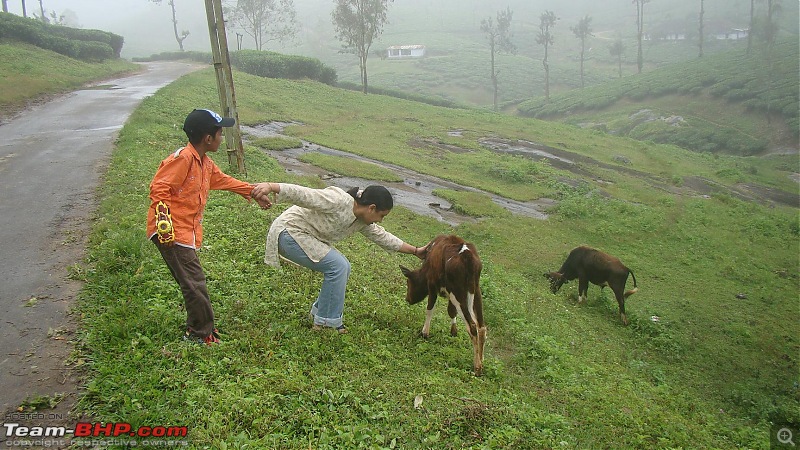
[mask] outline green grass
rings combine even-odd
[[[77,88],[90,81],[137,70],[138,66],[124,60],[109,60],[102,63],[89,63],[78,61],[51,51],[41,49],[32,45],[4,40],[0,40],[0,59],[3,63],[0,67],[0,103],[3,107],[3,115],[19,109],[31,100],[42,96],[63,93]]]
[[[662,143],[674,144],[691,150],[742,155],[760,154],[769,147],[796,146],[798,133],[798,92],[800,81],[797,71],[798,47],[795,38],[777,43],[769,61],[762,44],[749,55],[741,48],[677,64],[673,64],[642,74],[552,96],[550,100],[536,98],[520,103],[517,108],[522,115],[563,121],[573,124],[592,123],[611,133]],[[643,109],[652,109],[657,117],[681,116],[686,120],[678,126],[670,126],[661,121],[642,123],[632,118],[632,114]],[[773,123],[768,122],[768,111]]]
[[[484,194],[475,192],[438,189],[433,191],[434,195],[438,196],[445,199],[453,205],[453,209],[457,212],[475,217],[509,217],[511,213],[501,206],[494,203],[489,197]]]
[[[390,182],[402,182],[403,179],[390,170],[372,163],[352,159],[343,157],[328,155],[314,152],[302,155],[299,159],[303,161],[317,166],[340,175],[355,177],[371,180]]]
[[[405,284],[397,265],[418,266],[409,255],[389,254],[357,236],[336,246],[353,264],[345,308],[350,335],[311,332],[305,316],[321,282],[319,275],[292,266],[273,271],[262,263],[263,240],[270,223],[286,205],[264,211],[229,193],[212,193],[205,215],[205,245],[200,253],[224,344],[211,348],[188,345],[178,339],[185,319],[180,292],[144,231],[149,182],[162,157],[185,140],[177,126],[191,108],[213,106],[217,100],[213,72],[207,70],[184,77],[145,100],[122,131],[106,176],[86,264],[71,273],[86,280],[79,307],[82,324],[79,359],[89,370],[86,393],[79,403],[80,411],[102,421],[189,426],[190,448],[769,448],[769,422],[798,420],[798,337],[794,320],[798,305],[798,219],[796,209],[769,208],[716,193],[709,199],[676,195],[597,167],[583,168],[609,182],[601,186],[614,197],[602,196],[593,177],[574,187],[558,182],[564,172],[517,157],[500,157],[482,148],[477,140],[489,136],[522,139],[570,149],[612,164],[614,154],[628,156],[633,167],[669,179],[699,175],[730,184],[719,171],[748,161],[732,157],[713,157],[528,119],[432,107],[384,97],[337,90],[317,83],[259,79],[236,72],[240,118],[250,125],[276,119],[307,124],[286,129],[294,137],[434,174],[509,197],[536,198],[544,191],[560,199],[560,205],[548,221],[502,216],[455,228],[397,207],[382,225],[418,247],[440,233],[455,232],[477,245],[485,265],[482,281],[489,334],[484,378],[471,374],[471,348],[465,332],[451,339],[443,301],[436,308],[431,339],[419,338],[424,309],[403,303]],[[592,286],[587,305],[576,305],[574,282],[553,297],[541,273],[557,268],[573,246],[591,244],[620,257],[636,273],[640,291],[627,302],[630,327],[620,325],[613,296]],[[259,150],[248,146],[246,180],[296,182],[319,187],[320,180],[293,178]],[[740,175],[746,180],[779,178],[785,173],[774,167]],[[454,128],[466,130],[459,139],[446,134]]]
[[[249,139],[248,143],[253,146],[266,150],[283,150],[302,147],[302,143],[301,140],[293,138],[277,137],[265,137],[263,138]]]

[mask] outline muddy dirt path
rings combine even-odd
[[[591,181],[600,189],[609,182],[600,178],[592,171],[593,167],[614,171],[637,178],[648,185],[677,195],[706,197],[718,191],[745,201],[800,207],[800,191],[789,192],[752,183],[739,183],[728,187],[705,178],[696,176],[686,176],[682,185],[677,186],[655,175],[628,166],[624,156],[615,157],[620,164],[609,164],[581,154],[528,141],[497,138],[484,138],[479,141],[484,147],[498,154],[510,154],[536,160],[547,160],[549,164],[573,175],[574,179],[566,177],[560,180],[567,184],[574,185]],[[423,174],[398,166],[302,141],[303,147],[280,151],[266,151],[288,171],[296,174],[317,175],[329,184],[344,188],[371,185],[375,181],[338,176],[310,164],[301,162],[298,158],[309,152],[316,152],[366,161],[388,168],[405,179],[402,183],[384,183],[392,192],[397,203],[419,214],[430,216],[454,225],[475,219],[453,212],[450,203],[432,194],[433,189],[467,190],[481,192],[490,197],[495,203],[518,215],[543,219],[547,218],[547,210],[555,205],[555,200],[544,198],[529,202],[520,202]],[[302,125],[297,123],[272,122],[254,127],[241,127],[244,132],[255,137],[283,136],[282,131],[287,125]],[[426,141],[424,145],[441,146],[443,150],[456,151],[449,145]],[[800,175],[795,173],[790,175],[800,184]],[[460,135],[456,129],[452,135]]]
[[[76,323],[68,314],[81,284],[68,278],[68,268],[81,260],[97,203],[95,191],[107,164],[117,134],[130,114],[143,99],[179,77],[202,66],[177,62],[146,63],[140,73],[119,79],[103,81],[101,85],[64,95],[23,112],[0,127],[0,274],[0,313],[3,331],[0,335],[0,396],[5,422],[34,426],[74,426],[75,421],[68,417],[79,389],[80,369],[75,361],[69,360]],[[42,413],[30,413],[32,405],[20,406],[33,399],[39,399],[37,406]]]
[[[696,196],[707,196],[716,192],[722,192],[742,200],[757,202],[764,204],[778,204],[800,208],[800,192],[789,192],[752,183],[738,183],[731,186],[726,186],[705,178],[696,176],[685,176],[682,186],[677,186],[653,174],[625,166],[627,158],[623,156],[614,157],[620,161],[619,165],[604,163],[593,158],[561,149],[546,146],[532,142],[519,140],[493,139],[482,139],[480,143],[494,152],[517,155],[536,160],[547,159],[551,165],[595,182],[600,186],[606,182],[588,170],[593,167],[616,171],[639,179],[650,186],[679,195]],[[793,179],[798,174],[789,174]]]
[[[288,172],[299,175],[316,175],[323,179],[327,184],[346,189],[357,186],[362,187],[372,184],[383,184],[392,192],[395,204],[405,207],[418,214],[433,217],[454,226],[466,222],[475,221],[474,218],[460,214],[452,210],[452,205],[447,201],[434,195],[433,191],[437,189],[463,190],[482,193],[490,197],[492,201],[517,215],[541,219],[547,218],[546,210],[554,205],[554,200],[542,199],[531,202],[522,202],[506,198],[470,187],[461,185],[436,177],[416,172],[407,168],[370,159],[357,155],[329,148],[302,140],[302,147],[278,151],[265,152],[276,159]],[[403,182],[382,182],[338,175],[299,160],[302,155],[310,152],[317,152],[371,163],[387,168],[404,179]],[[283,136],[281,133],[286,126],[295,124],[273,122],[268,124],[251,127],[243,126],[242,131],[248,135],[255,137]]]

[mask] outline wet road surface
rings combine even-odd
[[[65,418],[75,400],[79,378],[73,364],[64,364],[71,351],[75,322],[68,314],[81,284],[68,279],[68,268],[81,260],[96,208],[95,191],[109,159],[118,132],[141,100],[183,75],[202,66],[177,62],[144,63],[142,72],[114,80],[102,81],[102,85],[76,91],[30,109],[0,126],[0,280],[0,321],[0,400],[7,419],[27,399],[43,396],[59,401],[56,408],[46,413]],[[23,424],[47,426],[57,423],[35,423],[19,420]]]

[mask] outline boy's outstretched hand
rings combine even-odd
[[[268,195],[273,192],[271,183],[257,183],[254,187],[251,193],[251,198],[255,200],[259,205],[263,209],[267,209],[271,207],[273,202]]]
[[[256,201],[257,204],[263,209],[268,209],[272,206],[272,202],[269,198],[267,194],[262,194],[260,195],[252,195],[251,198]]]

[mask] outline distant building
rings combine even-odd
[[[671,18],[662,20],[650,26],[648,31],[643,35],[643,40],[648,41],[687,41],[685,40],[697,41],[699,24],[693,21]],[[747,38],[749,33],[749,29],[741,27],[741,25],[725,19],[712,19],[704,21],[704,39],[709,40],[735,40]]]
[[[397,46],[391,46],[387,48],[387,58],[391,59],[412,58],[417,58],[425,56],[425,45],[399,45]]]
[[[718,32],[714,34],[715,38],[719,40],[735,40],[747,38],[749,34],[749,29],[739,29],[735,28],[727,31],[722,32]]]
[[[724,19],[713,19],[706,22],[706,34],[710,39],[725,40],[731,40],[746,39],[749,34],[749,28],[743,27],[741,23],[737,23],[733,21]]]

